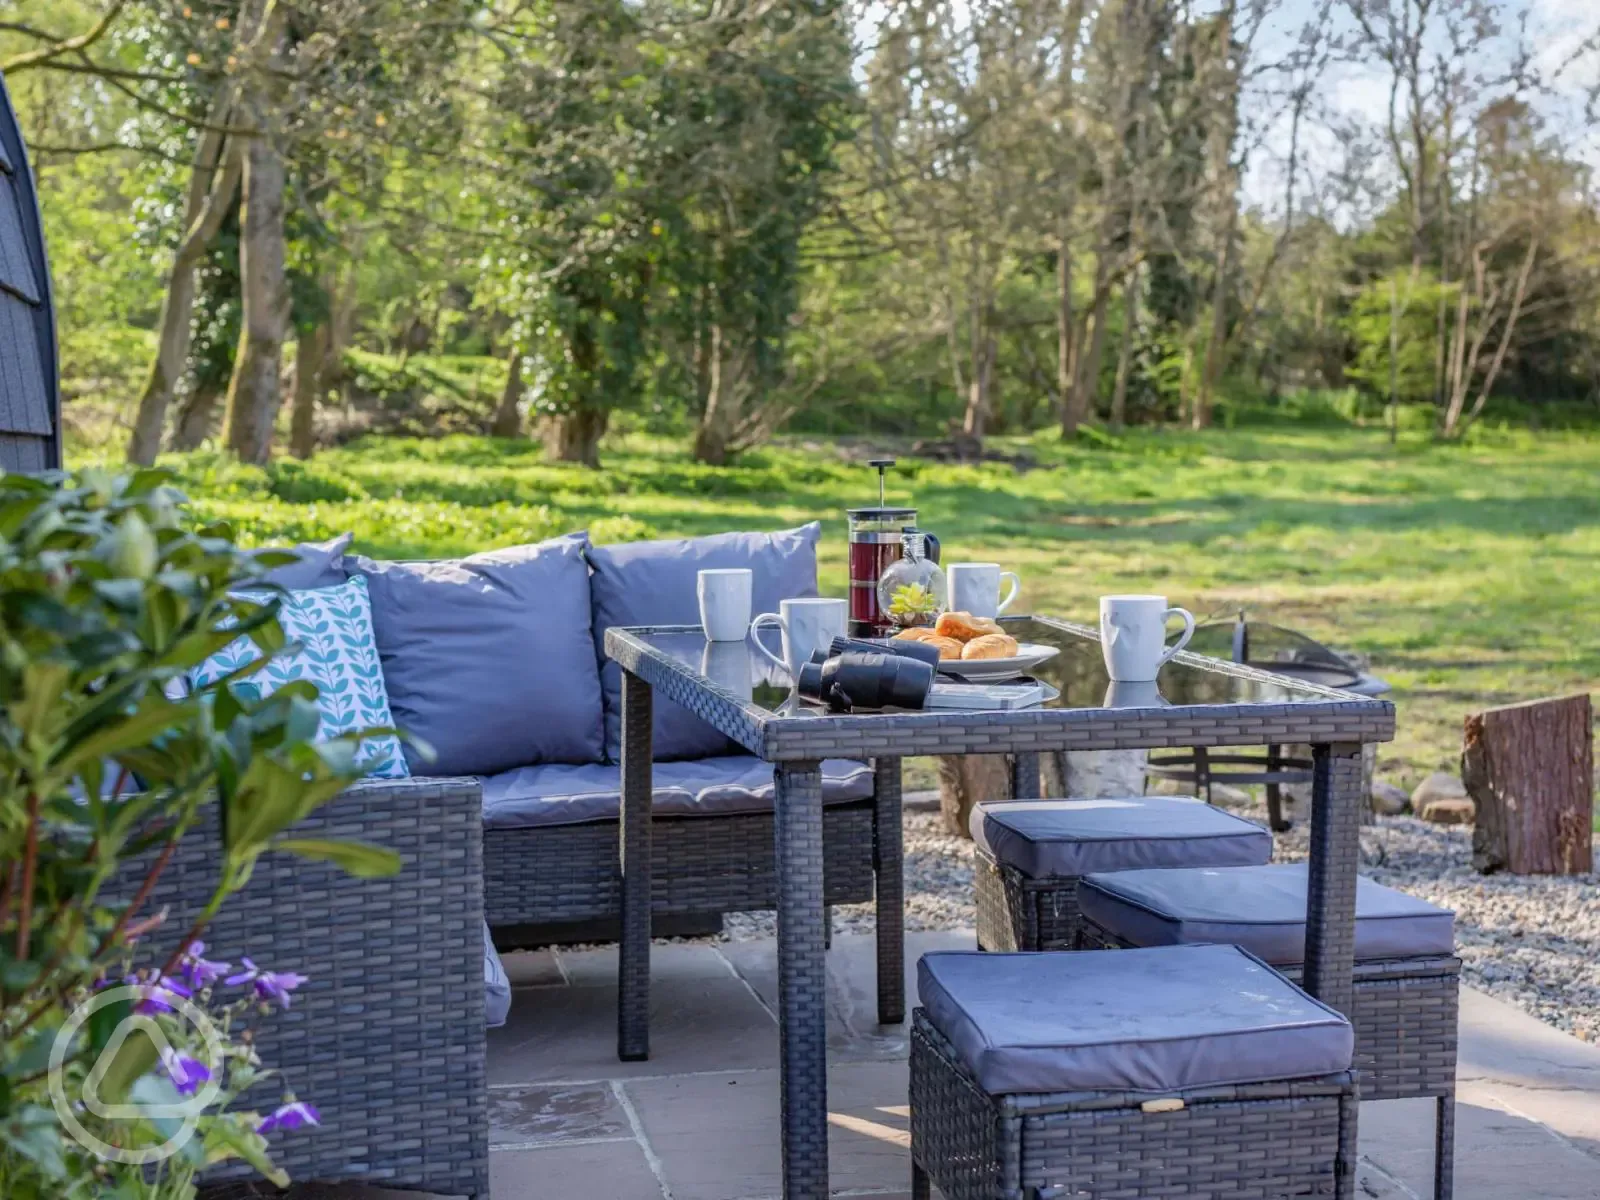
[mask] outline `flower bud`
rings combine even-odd
[[[116,575],[127,578],[148,579],[154,572],[158,564],[159,550],[156,539],[149,526],[137,512],[129,512],[120,523],[116,531],[108,540],[105,556],[107,563]]]

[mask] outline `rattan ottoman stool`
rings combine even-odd
[[[1460,960],[1454,954],[1453,913],[1363,878],[1357,888],[1353,1022],[1356,1035],[1355,1062],[1363,1100],[1432,1097],[1436,1099],[1435,1200],[1449,1200],[1453,1193],[1453,1145]],[[1091,876],[1080,883],[1080,948],[1157,947],[1203,944],[1238,944],[1298,982],[1304,958],[1307,869],[1302,863],[1237,868],[1136,871]]]
[[[1133,951],[1063,954],[936,953],[923,956],[918,969],[920,1007],[914,1013],[910,1065],[910,1112],[913,1200],[929,1200],[931,1184],[948,1200],[1260,1200],[1305,1196],[1351,1197],[1354,1187],[1356,1082],[1351,1067],[1354,1033],[1345,1018],[1311,998],[1255,957],[1232,946],[1185,946]]]
[[[977,938],[980,949],[1002,951],[1076,949],[1078,878],[1091,873],[1143,868],[1252,865],[1268,863],[1272,853],[1272,836],[1261,827],[1191,798],[1131,797],[1114,799],[1017,801],[978,804],[973,811],[969,828],[978,849],[975,876]]]

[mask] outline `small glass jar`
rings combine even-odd
[[[945,575],[941,568],[928,557],[925,534],[915,531],[905,531],[901,538],[902,557],[884,571],[878,584],[878,609],[894,626],[905,627],[931,625],[945,609],[947,596]]]

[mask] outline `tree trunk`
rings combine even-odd
[[[330,299],[329,338],[324,359],[322,382],[324,396],[343,385],[345,377],[344,355],[353,340],[358,312],[358,274],[354,263],[359,257],[365,238],[364,232],[356,230],[346,248],[347,261],[325,286]]]
[[[265,463],[270,456],[274,424],[282,400],[280,374],[282,348],[288,332],[290,303],[285,266],[284,190],[285,178],[283,159],[266,133],[252,139],[245,155],[240,253],[242,305],[242,335],[228,392],[224,429],[227,448],[245,462]]]
[[[158,323],[157,350],[140,397],[127,453],[130,463],[150,466],[159,451],[168,408],[187,361],[191,339],[191,324],[197,285],[195,270],[225,218],[238,187],[242,162],[236,147],[223,148],[223,134],[207,129],[199,139],[185,211],[185,234],[176,251]],[[208,115],[212,123],[221,125],[229,116],[220,96]],[[231,104],[231,90],[226,97]]]
[[[315,449],[315,420],[317,408],[325,388],[326,351],[330,338],[330,327],[325,322],[308,331],[304,331],[298,336],[294,395],[291,413],[290,452],[294,457],[304,460],[313,456]]]
[[[197,388],[187,396],[180,408],[170,441],[170,448],[175,451],[185,452],[198,449],[215,431],[216,415],[218,404],[224,394],[219,388],[211,387]]]
[[[1593,871],[1592,828],[1594,805],[1593,717],[1590,696],[1584,694],[1489,709],[1465,718],[1462,780],[1477,809],[1473,843],[1475,869],[1483,873],[1582,875]]]
[[[1145,766],[1148,761],[1148,749],[1100,751],[1062,751],[1041,755],[1041,779],[1044,796],[1074,799],[1137,798],[1145,793]]]
[[[947,832],[958,837],[970,837],[969,822],[972,809],[979,802],[1011,800],[1011,758],[1006,755],[978,755],[941,756],[938,765],[941,815]]]
[[[551,461],[578,463],[595,468],[599,468],[598,446],[608,424],[609,411],[583,407],[568,413],[547,416],[540,422],[539,437],[544,446],[546,458]]]
[[[986,432],[991,414],[993,367],[997,349],[992,329],[993,310],[991,304],[982,310],[982,316],[974,315],[972,341],[972,366],[967,405],[963,417],[962,432],[971,439],[981,440]]]
[[[1132,364],[1132,356],[1139,334],[1139,297],[1140,287],[1139,274],[1136,269],[1124,290],[1124,334],[1119,350],[1116,377],[1111,406],[1110,420],[1113,430],[1122,431],[1126,422],[1126,399]]]
[[[1061,433],[1063,438],[1073,438],[1077,432],[1078,418],[1073,406],[1075,369],[1074,323],[1069,215],[1064,211],[1060,221],[1057,272],[1057,395],[1060,408]]]
[[[1219,255],[1212,305],[1211,324],[1198,388],[1195,394],[1191,426],[1197,430],[1206,428],[1210,423],[1215,388],[1221,376],[1227,340],[1227,315],[1232,271],[1233,249],[1238,211],[1236,191],[1230,194]]]
[[[721,325],[713,322],[710,326],[706,349],[706,392],[704,406],[696,428],[693,451],[696,461],[715,466],[725,465],[734,451],[733,434],[741,416],[743,394],[740,364],[732,359]]]
[[[522,372],[523,368],[523,356],[520,348],[513,347],[507,358],[507,379],[491,423],[490,433],[496,437],[511,438],[521,436],[523,425],[521,403],[523,396]]]
[[[1076,386],[1078,394],[1075,404],[1080,422],[1094,416],[1101,364],[1103,359],[1106,333],[1106,322],[1110,288],[1106,280],[1107,269],[1102,261],[1096,268],[1096,295],[1091,315],[1092,327],[1089,332],[1087,351],[1081,356],[1080,373]]]
[[[1446,436],[1456,436],[1481,414],[1489,398],[1499,373],[1503,366],[1512,337],[1518,323],[1527,292],[1529,276],[1537,253],[1539,239],[1531,238],[1515,283],[1511,306],[1502,329],[1497,348],[1486,370],[1479,394],[1471,410],[1466,415],[1465,421],[1459,427],[1452,425]]]

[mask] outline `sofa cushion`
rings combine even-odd
[[[494,828],[549,826],[618,819],[620,811],[620,766],[593,762],[579,765],[552,764],[519,768],[482,779],[485,824]],[[772,810],[774,788],[773,766],[750,755],[731,756],[655,764],[652,774],[654,789],[653,812],[658,815],[719,815]],[[844,760],[822,762],[824,804],[864,800],[873,794],[873,769],[867,764]]]
[[[748,567],[753,570],[752,615],[776,610],[781,599],[817,595],[816,546],[821,526],[815,522],[794,529],[772,533],[738,532],[701,537],[591,547],[594,652],[603,666],[606,754],[613,762],[620,757],[620,668],[604,658],[604,632],[612,626],[699,624],[697,576],[700,569]],[[654,702],[653,757],[661,761],[737,753],[737,745],[677,703],[658,696]]]
[[[1240,945],[1273,965],[1298,965],[1304,961],[1308,876],[1305,864],[1275,864],[1224,869],[1154,870],[1095,875],[1083,880],[1078,891],[1080,909],[1098,925],[1137,946],[1166,946],[1187,943],[1223,943]],[[1358,961],[1453,954],[1453,913],[1361,877],[1357,881],[1355,955]]]
[[[265,573],[264,580],[292,591],[331,587],[343,583],[348,576],[344,564],[345,556],[354,535],[347,532],[324,542],[317,543],[309,542],[299,544],[286,550],[296,556],[297,561],[274,568]]]
[[[230,686],[266,696],[292,681],[306,680],[318,686],[319,739],[324,740],[368,728],[394,727],[395,723],[376,647],[366,579],[357,576],[336,586],[295,591],[281,598],[279,622],[286,638],[300,647],[295,653],[275,656],[261,669]],[[248,637],[240,637],[202,662],[188,675],[193,688],[205,687],[258,660],[262,653]],[[409,773],[399,740],[392,733],[363,739],[360,760],[370,776],[378,778],[408,778]]]
[[[602,752],[600,686],[591,633],[585,534],[576,533],[541,543],[482,553],[462,559],[430,562],[377,562],[361,557],[354,562],[370,586],[377,643],[397,724],[430,744],[437,756],[430,764],[410,756],[414,773],[430,775],[492,774],[521,764],[599,760]]]
[[[969,827],[974,841],[998,862],[1015,868],[1030,879],[1080,876],[1099,871],[1196,866],[1226,866],[1264,864],[1272,857],[1272,836],[1259,826],[1199,801],[1158,797],[1130,797],[1081,800],[1052,800],[981,803],[974,808]]]
[[[498,1028],[506,1023],[512,1000],[512,991],[509,978],[493,942],[487,922],[483,925],[484,949],[485,1025],[490,1028]]]
[[[1352,1062],[1353,1034],[1347,1021],[1250,955],[1232,946],[1193,946],[1146,950],[1016,954],[941,952],[925,954],[918,964],[918,994],[930,1021],[950,1042],[959,1058],[989,1095],[1109,1090],[1166,1093],[1181,1089],[1320,1076],[1347,1070]]]

